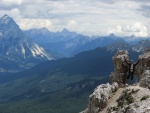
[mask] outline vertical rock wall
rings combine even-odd
[[[120,84],[125,84],[126,80],[126,75],[128,68],[128,67],[124,59],[124,58],[129,59],[128,52],[128,51],[119,50],[116,54],[112,59],[114,63],[114,72],[112,72],[110,76],[110,80],[113,82],[111,83],[116,82]]]
[[[147,50],[141,55],[138,57],[142,59],[136,69],[136,73],[138,76],[138,80],[141,87],[148,87],[150,90],[150,49]]]
[[[87,108],[86,112],[85,111],[81,113],[83,113],[99,113],[102,109],[106,107],[107,105],[108,100],[112,97],[114,92],[118,90],[119,87],[117,83],[113,83],[111,86],[108,82],[107,84],[103,84],[99,86],[94,90],[93,94],[90,95],[89,99],[88,110]]]

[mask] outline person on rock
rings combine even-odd
[[[128,74],[127,78],[128,80],[131,76],[131,80],[133,80],[133,78],[135,70],[136,65],[138,64],[141,59],[140,57],[136,63],[135,63],[131,60],[132,61],[128,61],[124,56],[125,61],[128,65],[129,69],[128,70]]]

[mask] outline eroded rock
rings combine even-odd
[[[118,101],[118,105],[116,106],[112,106],[114,107],[109,106],[106,113],[150,113],[150,90],[149,90],[145,88],[139,87],[138,85],[136,86],[129,86],[125,88],[124,89],[117,100],[116,98],[117,103]]]
[[[128,54],[128,52],[126,51],[119,50],[115,56],[113,57],[114,67],[114,72],[111,73],[110,78],[113,84],[112,85],[108,84],[104,84],[100,85],[94,90],[93,94],[90,95],[89,99],[88,108],[84,111],[80,113],[150,113],[150,66],[150,50],[145,51],[142,55],[139,56],[140,59],[142,59],[136,67],[135,72],[137,74],[138,82],[140,82],[133,86],[129,85],[122,88],[121,87],[120,88],[121,84],[125,84],[126,80],[126,74],[128,70],[128,67],[124,59],[124,56],[127,60],[129,59]],[[108,103],[109,101],[109,105]]]
[[[128,52],[129,51],[119,50],[116,54],[112,59],[114,63],[114,72],[112,72],[110,76],[110,80],[113,82],[111,83],[116,82],[120,84],[125,84],[126,80],[126,75],[128,68],[127,64],[126,63],[124,58],[129,59]]]
[[[116,82],[111,85],[109,83],[105,84],[103,84],[99,86],[94,90],[93,94],[90,95],[89,100],[88,108],[87,113],[98,113],[104,108],[107,106],[107,103],[109,99],[110,98],[114,95],[113,94],[118,88],[119,87],[117,83]]]
[[[142,60],[141,61],[137,67],[136,70],[136,72],[138,76],[138,80],[141,87],[148,87],[150,90],[150,50],[146,50],[143,54],[139,56]]]

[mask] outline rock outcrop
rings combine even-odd
[[[89,104],[87,109],[80,113],[150,113],[150,90],[148,88],[144,88],[140,87],[138,84],[134,86],[128,86],[125,88],[120,88],[112,93],[113,92],[109,92],[106,97],[110,97],[106,99],[98,98],[95,97],[99,97],[97,96],[101,95],[101,91],[96,90],[94,92],[96,91],[96,93],[94,93],[89,97]],[[93,101],[90,100],[91,99],[93,99]],[[97,87],[101,87],[101,84],[100,86]],[[104,85],[103,83],[102,87]],[[105,92],[105,90],[102,91]],[[104,103],[104,104],[101,103],[105,102]],[[93,98],[94,96],[94,100]]]
[[[141,87],[148,87],[150,90],[150,49],[149,49],[147,50],[143,53],[143,54],[139,56],[142,60],[137,67],[136,72],[138,76],[138,80]]]
[[[113,101],[117,101],[117,106],[109,106],[107,107],[107,111],[104,113],[150,113],[150,90],[145,88],[140,87],[137,85],[135,86],[129,86],[125,88],[124,89],[118,98],[119,99],[117,99]]]
[[[129,59],[128,52],[128,51],[119,50],[117,53],[112,59],[114,63],[114,72],[112,72],[110,76],[110,80],[113,82],[111,83],[116,82],[120,84],[118,85],[125,84],[126,80],[126,75],[128,68],[127,64],[126,63],[124,58]]]
[[[113,94],[118,88],[119,87],[117,83],[113,83],[111,86],[108,82],[107,84],[103,84],[99,86],[94,90],[93,94],[91,94],[89,98],[89,102],[88,109],[82,113],[86,112],[84,113],[97,113],[101,111],[101,110],[107,106],[107,103],[109,99],[113,96]]]
[[[142,55],[138,56],[141,60],[137,66],[136,67],[136,71],[135,73],[137,74],[138,80],[139,83],[132,85],[125,85],[126,80],[125,75],[127,71],[128,67],[124,60],[124,56],[127,59],[129,59],[128,54],[128,52],[126,51],[119,50],[115,56],[113,57],[114,67],[114,72],[112,72],[110,76],[110,80],[112,81],[112,85],[108,84],[110,83],[100,85],[94,90],[93,94],[90,95],[89,100],[88,108],[84,111],[80,113],[150,113],[150,50],[145,51]],[[125,84],[123,88],[121,84]]]

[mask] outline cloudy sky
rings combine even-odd
[[[0,14],[1,18],[4,14],[7,14],[13,18],[17,23],[20,27],[21,29],[25,30],[33,28],[40,28],[45,27],[49,29],[51,31],[60,31],[64,28],[66,28],[71,31],[75,31],[86,35],[107,35],[111,33],[113,33],[119,36],[127,36],[134,35],[138,37],[143,36],[141,37],[146,37],[150,36],[150,0],[1,0],[0,5]]]

